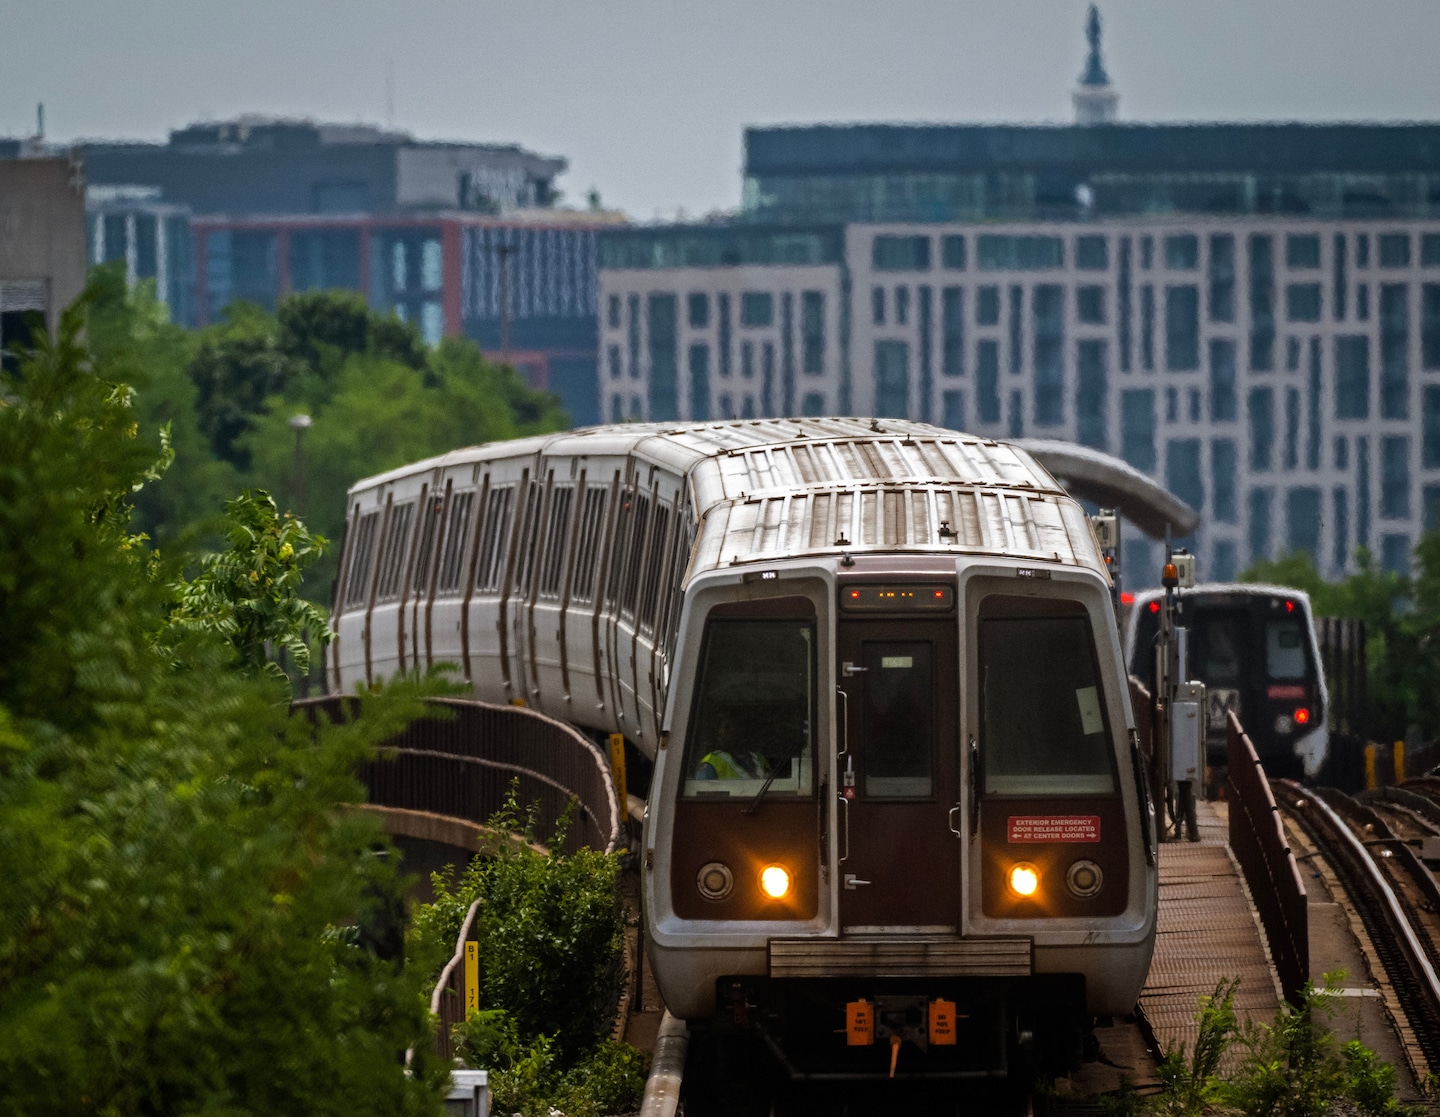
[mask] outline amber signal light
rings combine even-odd
[[[788,894],[791,884],[790,874],[785,868],[779,865],[770,865],[763,869],[760,875],[760,883],[762,891],[772,899],[781,899]]]
[[[1009,887],[1016,895],[1026,898],[1034,896],[1038,890],[1040,879],[1039,871],[1034,865],[1022,862],[1012,866],[1009,872]]]

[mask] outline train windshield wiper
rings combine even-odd
[[[771,773],[766,779],[748,806],[742,812],[747,815],[752,815],[756,814],[764,797],[783,769],[797,757],[809,740],[808,730],[799,736],[797,743],[778,764],[772,767]]]

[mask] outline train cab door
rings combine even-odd
[[[954,934],[960,919],[960,820],[957,636],[955,619],[910,618],[843,620],[838,624],[836,673],[841,731],[838,737],[839,906],[842,933]]]

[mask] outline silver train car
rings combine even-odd
[[[893,420],[810,419],[603,427],[463,450],[362,481],[351,489],[328,670],[335,690],[447,661],[482,700],[523,702],[594,732],[620,732],[654,764],[642,848],[647,957],[670,1011],[715,1035],[755,1037],[793,1077],[858,1078],[890,1072],[942,1078],[1004,1075],[1018,1060],[1062,1069],[1074,1059],[1089,1019],[1133,1010],[1154,948],[1157,885],[1153,829],[1106,570],[1081,507],[1021,449],[921,424]]]

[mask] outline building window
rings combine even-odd
[[[608,297],[607,304],[607,322],[610,329],[619,329],[621,322],[621,301],[618,295],[613,294]]]
[[[805,394],[802,401],[802,414],[806,417],[819,417],[825,415],[825,397],[823,393],[811,391]]]
[[[1250,491],[1248,499],[1250,559],[1252,563],[1268,560],[1270,556],[1271,540],[1271,516],[1272,492],[1267,488],[1255,488]]]
[[[1368,234],[1359,234],[1356,238],[1356,268],[1364,269],[1369,267],[1370,241]]]
[[[1150,389],[1130,389],[1121,392],[1121,455],[1128,464],[1144,473],[1153,474],[1157,460],[1155,441],[1155,428],[1156,424],[1154,391]]]
[[[761,406],[766,417],[776,414],[774,402],[775,345],[769,341],[762,343],[761,350],[762,365],[761,370]]]
[[[617,393],[611,395],[611,422],[617,423],[623,422],[625,417],[623,396]]]
[[[1379,263],[1382,268],[1408,267],[1410,263],[1410,238],[1408,234],[1397,233],[1379,235]]]
[[[1321,285],[1317,282],[1316,283],[1290,284],[1286,286],[1286,317],[1289,322],[1318,322],[1321,317]]]
[[[421,278],[423,289],[431,292],[440,290],[443,284],[442,252],[440,240],[428,239],[421,244]]]
[[[1124,237],[1120,240],[1117,299],[1118,337],[1120,349],[1119,361],[1121,370],[1127,373],[1131,371],[1131,311],[1132,299],[1131,276],[1131,238]]]
[[[1380,287],[1381,416],[1386,419],[1408,419],[1408,287],[1404,284],[1385,284]]]
[[[942,395],[943,416],[942,425],[951,430],[964,430],[964,390],[945,390]]]
[[[1209,343],[1210,385],[1210,416],[1212,421],[1233,421],[1236,417],[1236,392],[1235,341],[1227,339],[1212,339]]]
[[[1147,371],[1154,371],[1154,326],[1155,308],[1154,289],[1152,285],[1146,284],[1141,286],[1141,358],[1142,368]]]
[[[641,322],[640,299],[638,294],[630,294],[627,301],[628,318],[627,327],[628,357],[628,369],[631,379],[638,379],[640,375],[639,361],[640,355]]]
[[[1172,424],[1179,422],[1179,394],[1177,388],[1170,387],[1165,390],[1166,400],[1166,422]]]
[[[1346,314],[1348,287],[1346,264],[1347,239],[1343,233],[1336,233],[1333,242],[1334,253],[1333,272],[1333,317],[1335,321],[1343,321]]]
[[[1320,469],[1322,429],[1322,382],[1320,348],[1320,339],[1312,336],[1309,347],[1308,394],[1308,409],[1307,468],[1313,471]]]
[[[1209,267],[1208,271],[1209,319],[1214,322],[1233,322],[1235,314],[1234,292],[1235,286],[1235,238],[1229,234],[1215,234],[1210,237]]]
[[[702,292],[696,292],[688,295],[687,302],[688,325],[693,329],[703,329],[708,327],[710,302],[708,295]]]
[[[622,360],[620,346],[612,344],[607,347],[607,359],[609,375],[612,380],[620,379],[622,374]]]
[[[1367,419],[1369,415],[1369,337],[1362,335],[1339,336],[1335,340],[1336,394],[1335,405],[1336,420],[1353,419]]]
[[[704,344],[692,344],[689,348],[688,355],[691,395],[691,419],[704,422],[710,418],[709,397],[709,347]]]
[[[1167,236],[1164,240],[1164,247],[1166,267],[1171,270],[1195,270],[1198,266],[1198,237],[1189,234],[1183,235]]]
[[[1083,445],[1103,450],[1106,446],[1107,355],[1106,350],[1107,344],[1104,340],[1088,339],[1077,342],[1077,414],[1078,441]]]
[[[1300,394],[1295,388],[1287,388],[1285,393],[1286,405],[1286,424],[1284,458],[1284,470],[1294,470],[1298,464],[1298,445],[1301,405]]]
[[[1217,540],[1214,544],[1212,561],[1214,581],[1224,583],[1234,581],[1237,575],[1237,568],[1238,564],[1236,543],[1232,540]]]
[[[977,259],[979,269],[1010,271],[1059,269],[1064,267],[1063,239],[1059,237],[1032,235],[1000,235],[991,234],[978,236]]]
[[[1008,436],[1013,439],[1023,437],[1022,393],[1017,389],[1011,391],[1009,399]]]
[[[1081,323],[1101,325],[1105,324],[1105,288],[1097,285],[1084,285],[1077,288],[1077,317]]]
[[[1040,426],[1052,426],[1064,423],[1064,287],[1044,283],[1034,289],[1034,401],[1035,423]]]
[[[772,294],[768,292],[743,292],[741,296],[741,325],[747,327],[768,327],[774,324],[774,302]]]
[[[1000,316],[1000,303],[999,288],[992,285],[978,287],[976,306],[977,325],[998,325]]]
[[[1266,386],[1249,390],[1247,405],[1251,440],[1249,461],[1251,472],[1264,472],[1272,469],[1274,434],[1274,408],[1273,391]]]
[[[1168,371],[1189,371],[1199,368],[1199,317],[1198,288],[1192,284],[1166,287],[1166,363]]]
[[[1141,266],[1143,270],[1147,270],[1151,269],[1153,262],[1153,238],[1150,236],[1144,236],[1141,240]]]
[[[746,341],[741,344],[741,373],[743,378],[754,379],[754,342]]]
[[[1422,287],[1422,366],[1427,370],[1440,369],[1440,284],[1428,283]]]
[[[718,351],[718,371],[722,378],[729,378],[732,372],[731,355],[731,302],[729,293],[721,293],[717,299],[718,333],[717,341]]]
[[[1426,233],[1421,236],[1421,265],[1425,267],[1433,267],[1440,266],[1440,234],[1434,233]]]
[[[1410,476],[1408,456],[1409,440],[1408,436],[1388,436],[1381,439],[1381,504],[1380,515],[1382,519],[1408,519],[1411,513],[1409,496]]]
[[[1018,285],[1014,285],[1009,288],[1009,372],[1017,376],[1023,369],[1023,289]]]
[[[652,293],[647,298],[648,352],[650,363],[649,396],[649,418],[654,421],[670,421],[678,418],[677,381],[677,297],[673,294]]]
[[[1423,392],[1422,419],[1422,469],[1440,469],[1440,387],[1426,386]]]
[[[1355,441],[1357,514],[1356,541],[1358,546],[1369,546],[1371,503],[1369,437],[1357,437]]]
[[[1369,285],[1362,283],[1357,285],[1356,296],[1357,319],[1361,321],[1368,321],[1370,316]]]
[[[637,421],[643,419],[643,402],[641,396],[637,394],[631,394],[630,399],[629,419]]]
[[[1197,423],[1201,422],[1202,412],[1201,392],[1197,389],[1191,389],[1189,392],[1189,403],[1188,412],[1190,422]]]
[[[1199,439],[1173,439],[1167,445],[1165,480],[1166,486],[1171,492],[1197,511],[1204,511],[1204,490],[1201,472],[1201,443]]]
[[[1440,485],[1426,485],[1423,490],[1422,496],[1423,502],[1423,519],[1422,530],[1426,532],[1440,531]]]
[[[977,394],[978,421],[985,424],[995,424],[1000,422],[999,373],[999,345],[995,340],[986,339],[979,342],[977,346],[976,390]]]
[[[872,290],[872,325],[883,326],[886,320],[886,288],[876,285]]]
[[[894,293],[895,320],[897,325],[907,325],[909,316],[910,290],[907,286],[897,286]]]
[[[1286,494],[1287,547],[1290,553],[1302,553],[1309,556],[1312,561],[1318,563],[1320,542],[1321,514],[1321,490],[1317,487],[1291,488]]]
[[[921,271],[930,269],[931,242],[929,236],[893,236],[881,235],[874,238],[872,246],[872,267],[878,271]]]
[[[736,416],[732,394],[727,392],[719,395],[718,399],[719,417],[726,420],[734,420]]]
[[[960,287],[944,287],[942,293],[942,374],[946,376],[959,376],[964,374],[964,289]]]
[[[1237,458],[1235,442],[1230,439],[1217,439],[1212,442],[1211,455],[1213,510],[1215,518],[1221,522],[1234,523],[1237,517],[1236,488],[1236,474]]]
[[[1273,348],[1275,337],[1274,310],[1273,239],[1267,235],[1252,234],[1249,238],[1249,287],[1251,320],[1249,368],[1253,371],[1268,371],[1274,368]]]
[[[1291,269],[1318,269],[1320,265],[1320,243],[1319,236],[1314,234],[1289,234],[1286,238],[1286,266]]]
[[[1300,356],[1300,340],[1297,336],[1286,337],[1286,371],[1294,371],[1298,369]]]
[[[1349,552],[1348,539],[1348,491],[1342,486],[1336,486],[1332,492],[1333,521],[1332,530],[1333,549],[1332,554],[1332,562],[1337,573],[1343,573],[1346,567]]]
[[[444,333],[444,322],[442,303],[432,300],[422,303],[419,326],[422,338],[427,344],[433,346],[438,345]]]
[[[1407,535],[1391,533],[1381,537],[1381,566],[1387,572],[1403,576],[1410,574],[1410,564],[1409,557],[1410,543]]]
[[[743,397],[742,403],[741,414],[741,419],[753,419],[757,417],[757,411],[753,395],[747,394]]]
[[[1085,235],[1075,238],[1076,267],[1082,270],[1104,270],[1108,268],[1108,241],[1103,235]]]
[[[825,330],[825,306],[824,293],[819,291],[804,291],[802,295],[802,325],[803,371],[807,374],[818,375],[824,372]]]
[[[909,370],[908,363],[909,347],[906,342],[894,340],[880,340],[875,342],[874,358],[875,362],[876,394],[875,414],[881,417],[904,418],[908,415]]]
[[[1333,450],[1335,468],[1339,471],[1346,471],[1349,466],[1349,440],[1343,436],[1337,436],[1334,441]]]
[[[966,238],[961,235],[947,235],[942,238],[942,264],[945,269],[954,270],[965,270],[967,266],[967,259]]]

